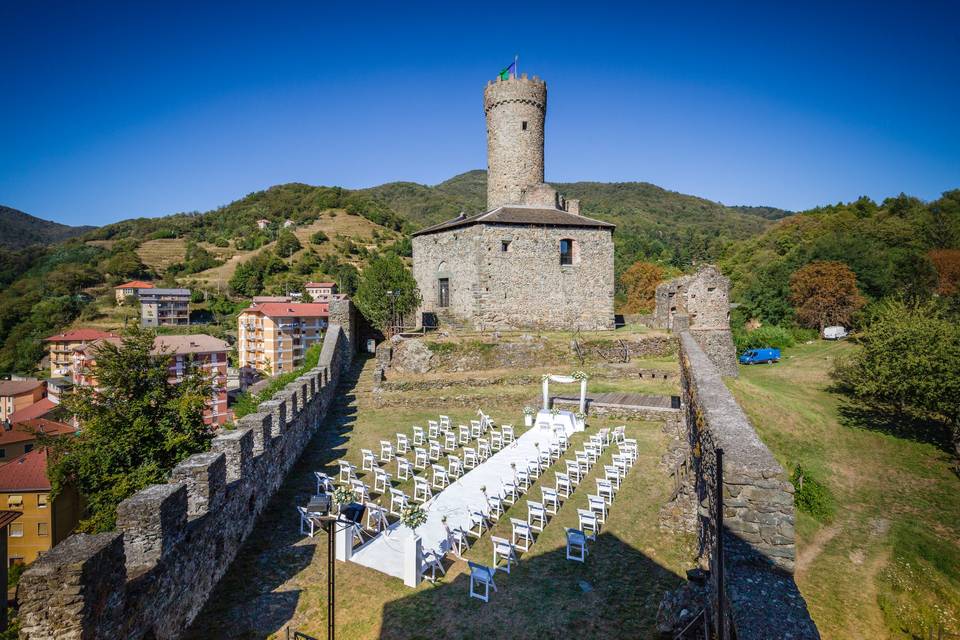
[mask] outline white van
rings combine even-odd
[[[846,329],[842,326],[830,326],[823,329],[823,338],[827,340],[838,340],[847,337],[848,333]]]

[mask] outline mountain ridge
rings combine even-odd
[[[9,206],[0,205],[0,226],[4,231],[0,236],[0,247],[11,249],[18,249],[37,244],[44,245],[55,244],[83,234],[94,229],[94,226],[72,226],[40,218]]]

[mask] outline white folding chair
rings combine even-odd
[[[616,490],[619,490],[621,483],[621,476],[619,470],[615,466],[611,465],[604,465],[605,479],[611,482],[614,486]]]
[[[340,460],[339,463],[340,472],[339,479],[341,483],[347,483],[356,477],[355,473],[356,469],[355,465],[345,460]]]
[[[481,461],[485,461],[490,457],[491,453],[491,449],[489,441],[486,439],[479,439],[477,448],[478,452],[478,459]]]
[[[513,426],[505,424],[501,426],[501,432],[504,445],[514,442],[515,439]]]
[[[406,454],[409,449],[409,440],[407,435],[402,433],[397,433],[396,436],[397,440],[396,453],[399,455]]]
[[[371,449],[361,449],[362,462],[361,467],[361,471],[372,471],[377,465],[376,457]]]
[[[361,505],[369,500],[369,488],[365,483],[357,479],[350,480],[351,489],[356,499]]]
[[[418,476],[414,478],[414,490],[413,501],[416,502],[423,503],[432,498],[432,492],[430,484],[426,478]]]
[[[594,445],[591,443],[584,443],[584,451],[587,455],[590,462],[591,466],[596,463],[599,459],[601,451],[599,447]]]
[[[482,600],[488,602],[491,587],[495,593],[497,589],[493,577],[494,571],[490,568],[469,561],[468,563],[470,570],[470,597],[474,597]],[[474,588],[477,584],[482,585],[485,591],[482,594]]]
[[[431,466],[432,472],[432,487],[442,489],[449,485],[449,478],[446,468],[435,464]]]
[[[575,452],[575,457],[577,462],[580,467],[582,474],[587,474],[592,464],[588,455],[586,452],[581,450]]]
[[[380,443],[380,462],[390,462],[393,458],[394,453],[394,449],[392,443],[388,441],[382,440]]]
[[[310,517],[306,509],[307,508],[297,506],[300,522],[300,535],[307,535],[312,538],[316,533],[314,521]]]
[[[588,509],[577,509],[580,525],[579,527],[586,537],[592,540],[596,540],[596,537],[599,530],[596,514],[592,511]]]
[[[403,509],[407,507],[409,502],[408,496],[402,491],[398,489],[392,488],[389,490],[390,496],[390,508],[389,513],[392,515],[400,516]]]
[[[628,443],[623,443],[619,448],[621,453],[627,460],[631,466],[635,463],[638,457],[638,451],[636,445]]]
[[[415,469],[413,464],[408,459],[401,457],[396,458],[397,464],[397,479],[401,481],[403,480],[407,480],[415,474]]]
[[[534,479],[539,477],[541,470],[539,461],[531,459],[527,464],[527,471],[530,477]]]
[[[389,527],[389,523],[386,517],[386,511],[383,507],[371,502],[367,502],[365,511],[366,521],[365,528],[375,534]]]
[[[439,415],[439,425],[441,429],[450,429],[452,424],[449,416],[443,415]]]
[[[463,529],[458,527],[458,528],[452,530],[447,527],[447,538],[450,548],[456,556],[462,558],[464,552],[468,549],[469,543],[466,533]]]
[[[608,428],[604,428],[599,430],[599,435],[604,443],[604,447],[611,445],[611,430]]]
[[[458,478],[463,475],[463,463],[459,457],[448,453],[448,465],[447,469],[449,477]]]
[[[458,430],[459,434],[458,441],[460,445],[465,445],[469,443],[471,438],[470,430],[468,426],[463,425],[459,425]]]
[[[437,551],[432,549],[430,550],[424,550],[422,556],[422,563],[421,575],[427,578],[427,571],[431,572],[428,578],[432,582],[436,582],[436,572],[440,571],[441,575],[445,576],[445,570],[442,564],[442,555]]]
[[[381,495],[386,493],[390,487],[392,475],[378,467],[374,472],[374,492],[380,493]]]
[[[610,505],[614,497],[614,491],[613,486],[609,480],[596,478],[597,490],[597,494],[604,499],[607,504]]]
[[[621,425],[614,428],[613,435],[613,441],[619,444],[622,444],[625,438],[625,425]]]
[[[558,434],[557,439],[560,446],[564,451],[569,447],[569,443],[568,438],[565,432],[561,430]]]
[[[439,438],[439,423],[436,421],[428,420],[428,435],[429,439],[436,440]]]
[[[549,453],[551,461],[557,461],[561,458],[563,451],[559,443],[551,443],[549,449]]]
[[[600,495],[588,494],[588,506],[591,511],[595,513],[598,523],[604,523],[605,521],[607,510],[607,505],[605,501]]]
[[[444,451],[455,451],[458,447],[457,439],[455,435],[452,431],[446,431],[444,439]]]
[[[512,526],[511,542],[516,548],[527,552],[533,543],[533,533],[529,524],[522,520],[515,518],[509,518]]]
[[[585,562],[587,551],[585,534],[581,531],[575,529],[565,528],[567,541],[566,546],[566,560],[573,560],[581,562]]]
[[[483,512],[477,509],[471,508],[469,515],[469,526],[467,532],[469,535],[478,539],[483,536],[484,531],[488,528],[487,517]]]
[[[559,501],[559,497],[555,489],[547,487],[541,487],[542,501],[546,511],[552,515],[556,515],[558,511],[560,503]]]
[[[531,482],[529,474],[527,470],[525,469],[518,468],[515,473],[515,479],[517,484],[524,492],[529,489]]]
[[[476,449],[469,447],[465,447],[463,453],[463,467],[466,469],[472,469],[476,467],[478,463]]]
[[[569,476],[567,474],[559,472],[555,472],[556,482],[556,490],[558,495],[565,499],[569,498],[572,492]]]
[[[612,454],[612,463],[614,467],[616,467],[622,477],[626,477],[625,476],[631,466],[628,457],[622,454]]]
[[[471,421],[470,431],[472,439],[478,439],[483,435],[483,430],[480,421]]]
[[[589,437],[589,443],[600,451],[602,452],[605,447],[605,444],[602,436],[598,434],[591,434]]]
[[[567,475],[568,475],[573,486],[578,486],[581,479],[581,471],[580,466],[576,461],[567,459],[565,462]]]
[[[414,451],[415,453],[415,459],[413,465],[416,470],[421,470],[425,469],[428,463],[428,459],[427,450],[423,448],[419,447],[415,447]]]
[[[496,430],[492,429],[490,432],[491,446],[492,451],[500,451],[503,447],[503,435],[501,431]]]
[[[442,451],[441,447],[438,441],[431,440],[429,444],[429,457],[430,461],[435,462],[439,461]]]
[[[423,445],[425,442],[425,433],[422,427],[418,426],[413,426],[413,445]]]
[[[542,532],[547,523],[547,514],[543,503],[528,500],[527,504],[528,508],[528,523],[533,530],[540,532]]]
[[[494,495],[487,498],[490,515],[492,519],[498,520],[504,511],[503,501],[499,495]]]
[[[514,545],[506,539],[495,536],[491,536],[491,541],[493,545],[493,560],[492,567],[494,571],[503,570],[509,574],[512,564],[518,562]],[[501,560],[505,560],[506,564],[503,568],[498,565]]]
[[[335,488],[334,483],[332,478],[326,474],[321,472],[313,472],[316,480],[316,495],[319,495],[333,492]]]
[[[540,451],[538,456],[538,460],[541,470],[545,471],[552,465],[551,453],[548,449],[548,451]]]
[[[516,484],[509,482],[503,484],[503,494],[501,498],[504,503],[512,505],[516,502],[518,495]]]

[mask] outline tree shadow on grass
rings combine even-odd
[[[343,455],[348,435],[356,421],[355,390],[364,362],[364,358],[359,358],[341,380],[340,389],[323,423],[305,447],[304,451],[260,516],[227,572],[215,588],[192,626],[183,636],[184,640],[220,638],[259,640],[279,631],[295,614],[301,593],[299,589],[274,591],[310,566],[316,553],[327,554],[326,535],[320,532],[313,538],[306,538],[301,534],[295,506],[304,506],[316,492],[315,470],[336,474],[335,462]]]
[[[531,557],[534,547],[509,574],[498,571],[495,577],[498,592],[492,593],[488,604],[469,596],[469,572],[457,573],[432,585],[428,583],[404,598],[384,605],[381,640],[406,640],[420,638],[455,638],[485,640],[500,638],[656,638],[656,613],[663,593],[678,587],[684,581],[680,576],[611,533],[601,533],[596,541],[589,543],[589,554],[585,563],[567,560],[564,547]]]
[[[933,445],[949,454],[954,454],[950,428],[945,422],[901,412],[889,407],[860,403],[848,397],[842,401],[838,408],[840,423],[845,426],[875,431],[916,442]]]

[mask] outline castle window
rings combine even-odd
[[[449,306],[449,278],[440,278],[438,281],[438,307],[445,308]]]
[[[578,253],[575,241],[571,239],[562,239],[560,242],[560,265],[574,265],[578,260]]]
[[[527,121],[522,121],[522,130],[526,131],[527,129],[527,125],[528,125]]]
[[[502,240],[501,243],[501,251],[504,252],[508,252],[510,247],[511,241],[507,240]]]

